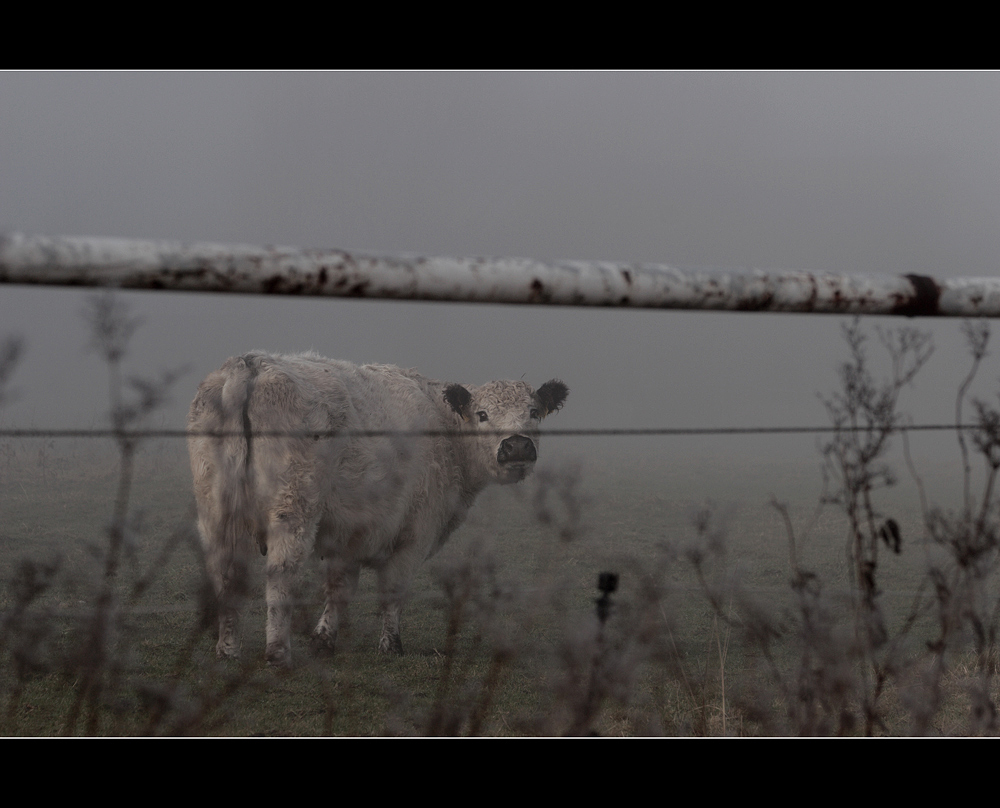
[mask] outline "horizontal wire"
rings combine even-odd
[[[867,426],[810,426],[667,428],[571,428],[538,431],[540,436],[549,437],[582,436],[661,436],[759,434],[795,434],[878,431],[895,432],[974,430],[980,428],[977,424],[916,424],[888,426],[875,425]],[[143,438],[232,437],[245,437],[243,430],[202,430],[158,429],[134,430],[110,429],[0,429],[0,438],[114,438],[132,440]],[[485,435],[510,435],[511,431],[485,430],[468,431],[444,430],[307,430],[275,431],[251,430],[252,437],[282,437],[320,439],[370,437],[477,437]]]

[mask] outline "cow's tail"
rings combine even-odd
[[[254,543],[266,549],[266,523],[256,496],[252,402],[258,374],[265,357],[257,353],[229,359],[220,370],[210,374],[202,383],[188,413],[189,445],[199,526],[205,552],[206,568],[217,595],[218,605],[219,638],[216,648],[219,657],[237,657],[240,651],[238,631],[240,607],[248,592],[250,558]]]
[[[221,399],[222,419],[221,461],[224,465],[219,490],[222,519],[220,526],[221,540],[230,558],[235,561],[243,556],[244,551],[255,543],[262,553],[266,554],[266,523],[256,495],[253,425],[250,412],[252,399],[261,361],[260,354],[247,354],[231,361],[230,371],[223,386]]]

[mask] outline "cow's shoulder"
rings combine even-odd
[[[365,379],[367,383],[373,387],[388,391],[405,399],[415,396],[431,398],[442,384],[419,373],[415,369],[383,364],[367,364],[359,367],[358,371]]]

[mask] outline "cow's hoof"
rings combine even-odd
[[[277,668],[287,669],[291,668],[291,656],[290,649],[284,646],[268,646],[265,653],[265,658],[267,663],[270,667]]]
[[[240,656],[240,652],[239,647],[229,644],[218,644],[216,647],[216,655],[219,660],[238,660]]]
[[[379,647],[379,652],[385,654],[399,656],[403,656],[403,649],[400,636],[398,634],[391,636],[383,635],[380,640]]]
[[[336,637],[325,633],[319,632],[311,635],[310,644],[310,649],[313,654],[319,656],[325,656],[332,655],[336,649]]]

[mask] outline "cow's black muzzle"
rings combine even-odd
[[[531,439],[520,435],[516,435],[505,439],[501,443],[497,453],[497,460],[499,464],[514,463],[532,463],[536,461],[537,455],[534,443]]]

